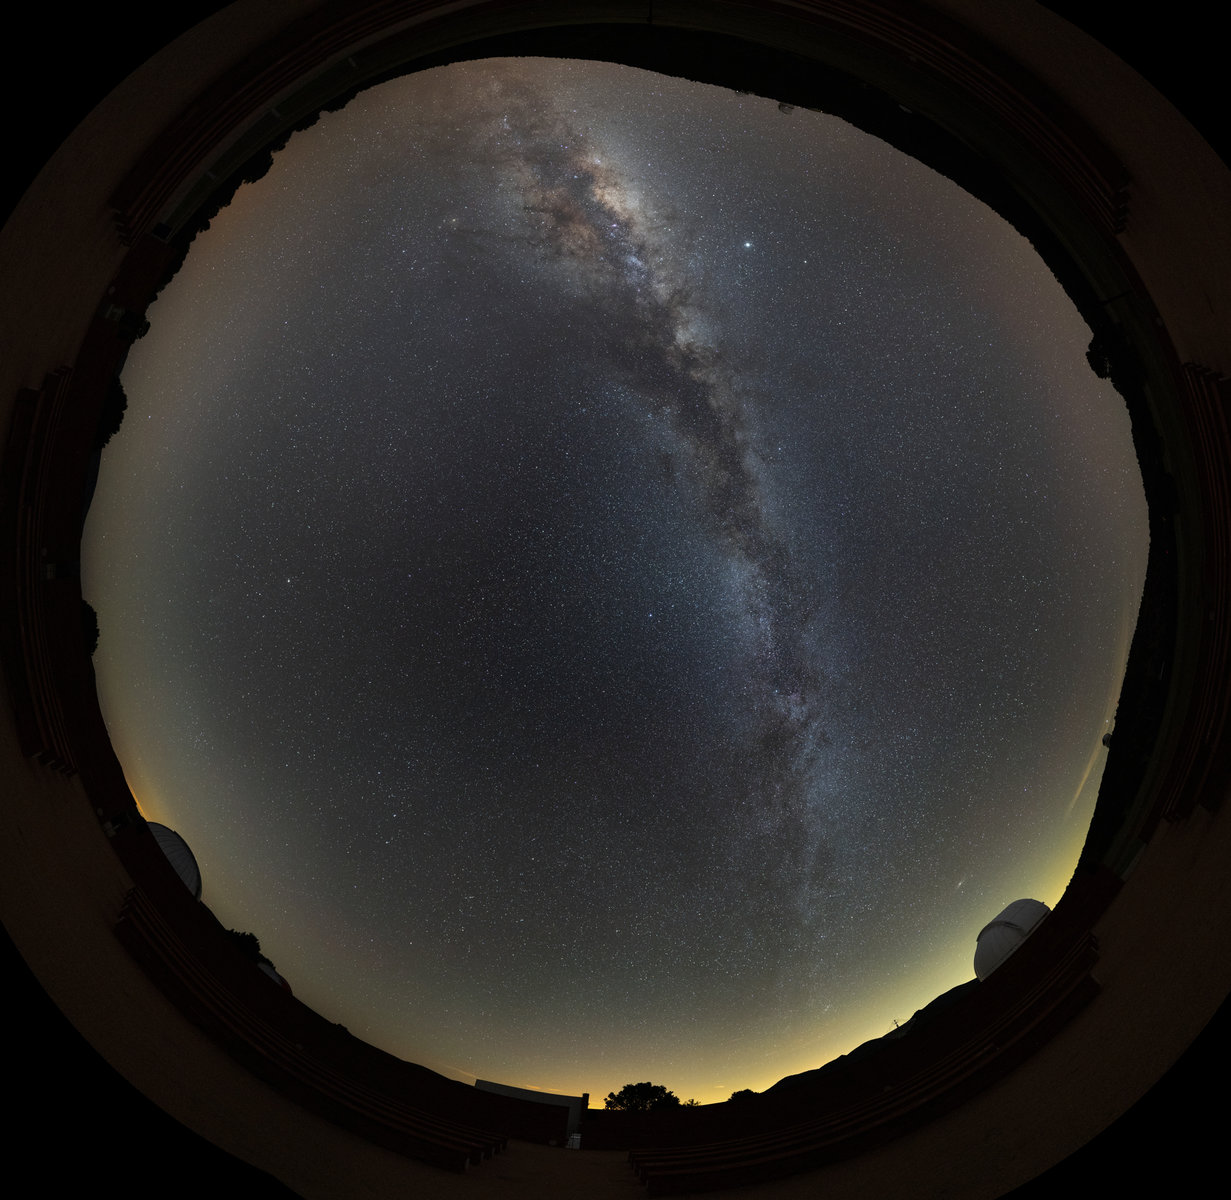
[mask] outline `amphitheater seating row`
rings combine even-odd
[[[159,909],[140,888],[132,888],[128,894],[115,929],[122,943],[177,1007],[249,1069],[310,1110],[378,1144],[412,1158],[460,1172],[505,1149],[508,1138],[436,1116],[337,1071],[289,1039],[236,998],[185,945]]]
[[[1049,966],[1035,976],[1022,970],[1020,992],[1002,985],[987,1004],[975,996],[960,1017],[969,1033],[921,1067],[845,1103],[820,1104],[809,1118],[771,1131],[700,1145],[630,1151],[629,1162],[651,1196],[717,1190],[765,1182],[851,1156],[882,1143],[943,1109],[955,1106],[988,1080],[988,1074],[1006,1072],[1048,1037],[1099,990],[1090,972],[1098,957],[1092,935],[1087,932],[1056,948]],[[944,1030],[929,1039],[933,1047],[946,1035]],[[795,1112],[810,1107],[801,1094]],[[752,1099],[749,1104],[771,1102],[768,1096]]]

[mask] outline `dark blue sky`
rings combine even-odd
[[[131,400],[124,428],[108,448],[86,535],[85,591],[100,612],[99,686],[117,751],[145,811],[185,834],[202,864],[206,900],[227,924],[253,930],[300,996],[362,1036],[439,1070],[594,1095],[646,1077],[706,1101],[822,1063],[968,977],[976,932],[1019,895],[1055,902],[1088,824],[1145,569],[1146,511],[1123,403],[1084,363],[1089,333],[1031,247],[996,216],[939,176],[832,117],[614,66],[524,59],[447,67],[377,87],[299,136],[214,222],[159,300],[123,377]]]

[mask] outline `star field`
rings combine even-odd
[[[645,1077],[706,1102],[823,1063],[970,976],[975,933],[1010,899],[1060,895],[1089,822],[1144,575],[1147,516],[1122,400],[1085,365],[1088,330],[1024,239],[945,179],[835,118],[607,64],[522,59],[456,64],[378,86],[291,140],[266,178],[239,191],[162,294],[125,370],[128,417],[105,455],[83,555],[85,592],[100,612],[99,688],[116,749],[145,812],[185,835],[202,865],[206,901],[227,925],[251,930],[303,1000],[397,1054],[453,1074],[597,1095]]]

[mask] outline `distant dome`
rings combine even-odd
[[[155,837],[160,848],[168,859],[183,882],[196,899],[200,900],[202,892],[202,880],[200,870],[193,854],[185,840],[178,834],[169,828],[158,823],[148,822],[148,827]]]
[[[276,969],[270,961],[262,957],[257,964],[260,970],[289,992],[291,989],[289,983],[278,973]]]
[[[1001,965],[1018,947],[1050,911],[1048,906],[1034,899],[1020,899],[1010,904],[978,933],[974,962],[977,977],[982,981]]]

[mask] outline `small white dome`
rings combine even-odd
[[[995,970],[1013,953],[1050,911],[1047,905],[1033,899],[1021,899],[1010,904],[978,933],[974,962],[977,977],[982,981]]]
[[[196,899],[200,900],[202,892],[202,881],[200,871],[194,855],[185,840],[178,834],[164,825],[148,821],[148,827],[153,834],[160,848],[169,860],[181,879]]]

